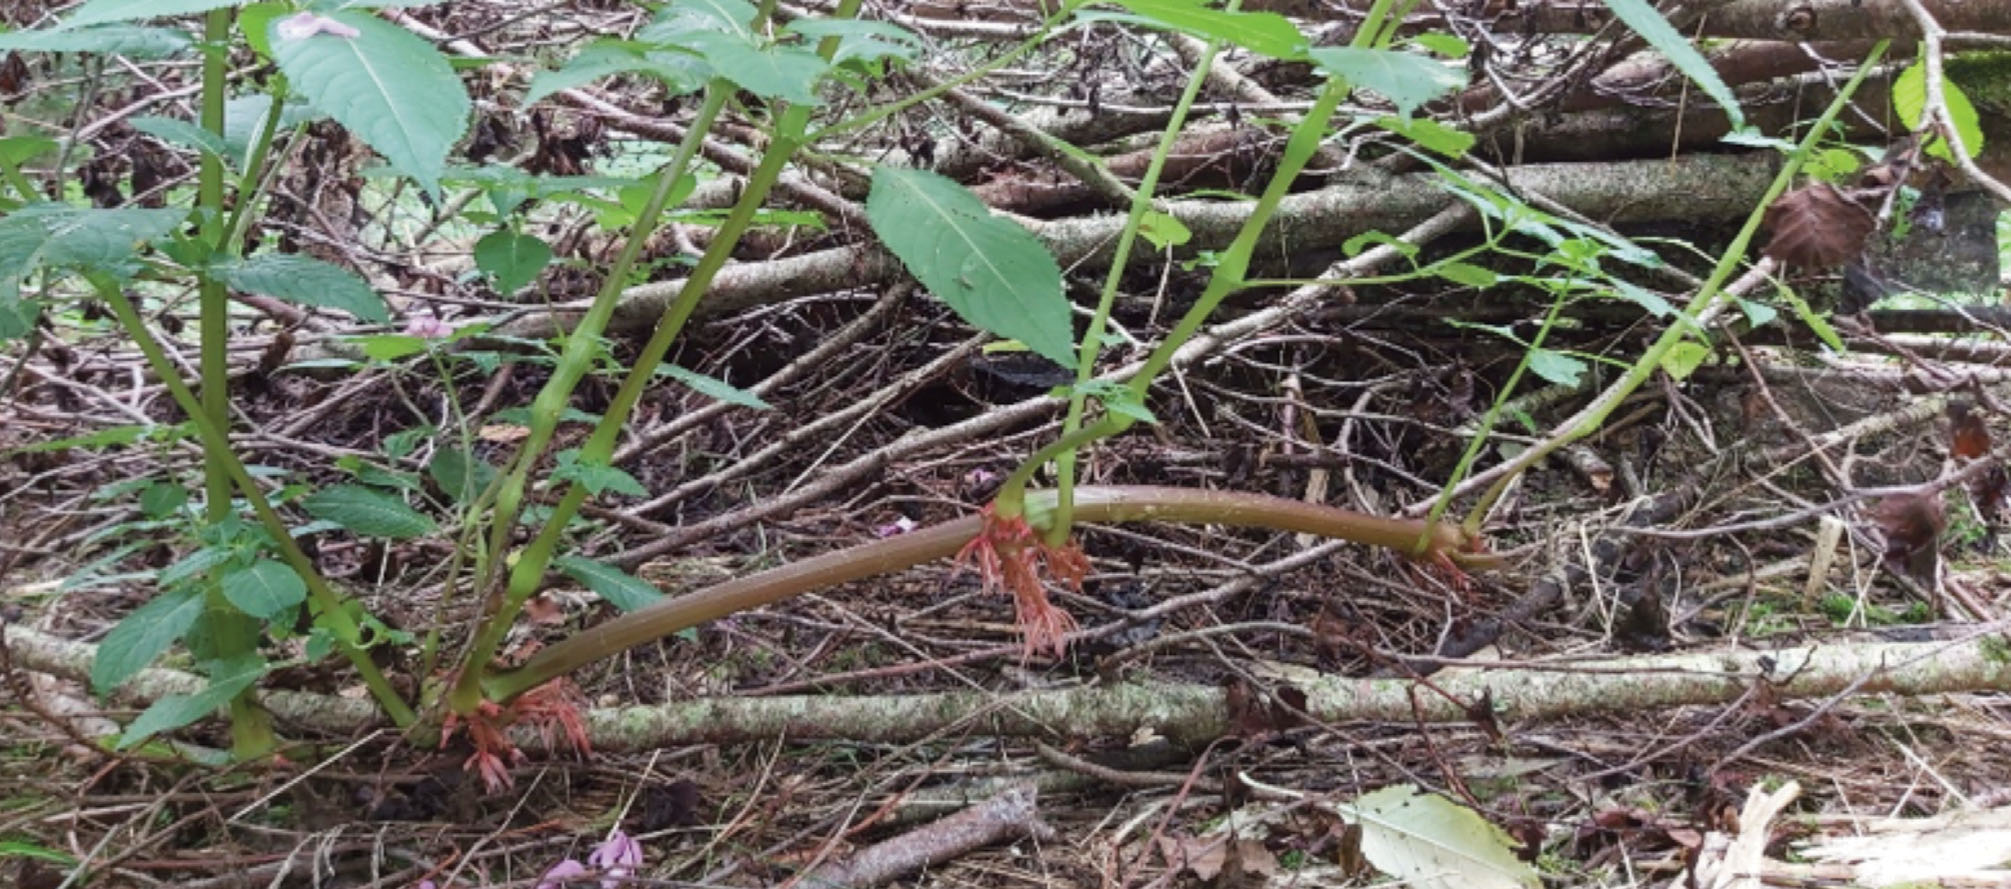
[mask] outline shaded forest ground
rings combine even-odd
[[[1268,787],[1350,798],[1388,784],[1416,783],[1466,803],[1508,832],[1555,885],[1676,885],[1707,834],[1736,835],[1748,790],[1797,780],[1805,792],[1770,835],[1775,862],[1795,860],[1788,844],[1885,816],[1922,816],[2004,803],[2010,726],[2003,693],[1780,699],[1762,681],[1723,703],[1652,709],[1598,707],[1557,719],[1433,723],[1306,720],[1285,688],[1294,675],[1417,676],[1438,668],[1432,657],[1553,663],[1659,653],[1970,640],[2000,630],[2011,586],[1993,504],[1970,484],[1856,499],[1851,491],[1924,484],[2004,438],[2004,349],[1987,302],[1925,303],[1974,316],[1959,338],[1890,332],[1917,318],[1895,301],[1837,323],[1849,353],[1829,353],[1789,320],[1725,338],[1686,380],[1658,377],[1597,434],[1528,475],[1489,517],[1489,540],[1515,567],[1458,584],[1383,552],[1278,533],[1148,525],[1085,529],[1094,571],[1081,593],[1058,596],[1084,627],[1066,658],[1023,657],[1008,603],[948,563],[834,589],[729,618],[585,670],[576,678],[597,707],[805,695],[875,698],[973,690],[996,696],[1130,679],[1228,689],[1236,724],[1212,744],[1182,747],[1145,725],[1133,736],[996,736],[980,711],[920,739],[898,743],[767,738],[535,757],[515,768],[513,790],[490,795],[461,770],[466,750],[415,747],[384,731],[310,738],[285,761],[216,768],[166,757],[106,754],[79,741],[136,712],[95,702],[77,681],[8,664],[0,832],[19,886],[61,886],[69,859],[88,861],[100,885],[532,885],[557,860],[586,854],[615,823],[642,841],[648,885],[766,885],[1031,781],[1047,832],[959,855],[918,880],[932,886],[1338,885],[1360,877],[1341,820],[1317,806],[1285,804]],[[619,558],[669,593],[969,513],[1051,432],[1047,369],[989,352],[945,307],[907,285],[793,294],[751,284],[762,298],[706,317],[673,355],[680,365],[758,392],[772,410],[734,408],[670,383],[649,395],[621,463],[651,495],[601,500],[577,539],[583,553]],[[1505,338],[1440,318],[1525,328],[1543,307],[1520,294],[1433,282],[1363,289],[1225,338],[1153,395],[1157,425],[1100,446],[1085,464],[1085,482],[1234,488],[1389,513],[1424,507],[1439,491],[1522,352]],[[144,483],[198,474],[201,452],[187,441],[9,450],[176,415],[126,343],[80,308],[35,350],[7,352],[8,419],[0,431],[0,569],[8,621],[62,638],[91,641],[151,594],[150,576],[180,556],[140,515]],[[448,381],[414,363],[331,372],[284,366],[332,347],[339,331],[251,306],[234,336],[236,437],[249,462],[306,481],[345,478],[344,458],[380,460],[398,431],[438,420],[447,389],[486,423],[479,455],[500,461],[512,441],[502,411],[530,401],[547,370],[511,351],[465,353]],[[410,316],[505,319],[529,333],[555,315],[464,283],[466,244],[397,255],[373,215],[405,205],[356,174],[367,154],[338,132],[319,132],[290,173],[300,190],[271,226],[374,272]],[[332,534],[315,539],[316,563],[391,625],[416,636],[468,627],[472,603],[439,596],[445,538],[379,545]],[[1196,288],[1195,272],[1163,257],[1135,269],[1115,320],[1134,339],[1154,342]],[[1480,466],[1495,465],[1567,416],[1611,371],[1594,362],[1583,387],[1538,386],[1516,395]],[[526,123],[524,154],[614,166],[643,150],[590,114]],[[1581,353],[1628,360],[1659,321],[1592,306],[1560,342]],[[605,603],[559,585],[512,637],[516,654],[609,616]],[[586,294],[608,248],[570,219],[572,242],[539,288],[557,303]],[[356,696],[347,671],[310,664],[271,679],[274,687]],[[748,262],[783,260],[848,240],[776,228]],[[1660,221],[1624,233],[1686,236],[1705,253],[1724,247],[1724,225]],[[617,14],[589,6],[556,33],[509,33],[526,44],[577,36]],[[426,23],[467,34],[504,17],[477,3]],[[142,137],[106,126],[93,157],[116,157]],[[229,746],[219,725],[182,733],[193,753]],[[573,406],[597,412],[614,383],[593,377]],[[1279,263],[1303,273],[1339,258],[1331,247]],[[1229,323],[1280,305],[1261,293],[1231,307]],[[696,224],[668,236],[663,258],[706,236]],[[183,305],[165,297],[154,320],[170,338]],[[1474,242],[1457,231],[1424,239],[1441,255]],[[391,673],[416,683],[410,652],[391,653]],[[1822,876],[1798,861],[1770,873],[1781,880]],[[629,330],[611,345],[622,359],[641,337]],[[130,166],[101,173],[130,190]]]

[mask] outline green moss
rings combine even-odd
[[[1795,627],[1794,622],[1782,613],[1783,609],[1778,603],[1766,600],[1759,600],[1750,604],[1742,617],[1743,634],[1752,637],[1766,637],[1792,631]]]
[[[1985,659],[1994,664],[1999,664],[2011,662],[2011,645],[2002,636],[1990,635],[1979,638],[1979,649]]]
[[[1889,608],[1868,602],[1862,603],[1862,611],[1859,610],[1860,603],[1855,597],[1839,593],[1825,596],[1819,601],[1819,610],[1834,624],[1841,626],[1849,625],[1853,617],[1861,615],[1863,626],[1889,626],[1927,622],[1930,616],[1926,603],[1912,603],[1904,612],[1896,612]]]
[[[1977,106],[1991,105],[2000,109],[2011,106],[2011,52],[1996,51],[1961,52],[1947,59],[1944,68],[1947,78],[1958,85]]]

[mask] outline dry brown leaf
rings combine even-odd
[[[545,625],[563,625],[566,621],[566,613],[556,598],[546,593],[539,593],[526,601],[523,610],[525,617],[534,624]]]
[[[1159,837],[1160,851],[1169,867],[1187,870],[1203,882],[1211,882],[1217,879],[1233,861],[1243,874],[1274,875],[1278,870],[1278,861],[1259,839],[1235,838],[1218,834],[1200,837],[1163,835]]]
[[[527,427],[511,424],[491,424],[480,427],[477,434],[481,440],[497,443],[511,443],[522,440],[528,436],[530,431]]]
[[[1861,255],[1876,222],[1872,213],[1829,183],[1817,182],[1784,194],[1768,207],[1764,221],[1772,236],[1765,250],[1767,255],[1787,265],[1809,267],[1833,267]]]

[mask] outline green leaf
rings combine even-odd
[[[1924,62],[1916,61],[1893,80],[1890,91],[1893,108],[1900,120],[1909,130],[1918,131],[1921,126],[1926,104],[1926,83]]]
[[[719,401],[759,410],[771,410],[772,406],[756,395],[717,378],[675,365],[664,364],[657,367],[657,374],[671,377],[698,392]]]
[[[205,546],[194,551],[160,571],[156,582],[163,588],[175,586],[207,573],[211,569],[229,561],[236,555],[229,546]]]
[[[756,7],[742,0],[682,0],[666,7],[656,19],[636,35],[639,41],[669,45],[686,45],[682,39],[695,30],[706,30],[735,35],[751,45],[760,39],[750,26],[757,13]]]
[[[389,469],[366,461],[358,455],[343,455],[335,460],[337,468],[350,472],[354,479],[369,486],[390,489],[416,491],[422,487],[417,474]]]
[[[1289,19],[1273,12],[1231,12],[1215,9],[1195,0],[1115,0],[1136,15],[1129,16],[1100,13],[1083,13],[1078,16],[1085,20],[1126,21],[1169,29],[1205,39],[1218,39],[1241,48],[1278,59],[1299,59],[1308,41]]]
[[[0,841],[0,859],[15,857],[46,861],[66,866],[71,866],[77,863],[77,859],[65,853],[22,840]]]
[[[345,484],[323,489],[302,499],[301,507],[316,518],[334,522],[355,533],[366,536],[404,539],[425,535],[435,530],[435,523],[431,518],[414,510],[399,498],[367,487]]]
[[[122,684],[189,631],[203,611],[203,598],[194,586],[169,588],[135,610],[113,627],[101,642],[92,665],[91,687],[99,694],[107,693]]]
[[[422,424],[386,435],[381,444],[382,451],[388,456],[394,459],[402,458],[412,453],[423,440],[438,430],[430,424]]]
[[[152,519],[163,519],[173,514],[188,502],[189,496],[187,489],[181,485],[168,482],[157,482],[150,484],[141,492],[139,503],[142,513]]]
[[[1892,100],[1895,112],[1909,129],[1918,132],[1923,128],[1926,103],[1926,77],[1924,62],[1916,62],[1895,79],[1891,88]],[[1973,157],[1981,152],[1984,140],[1976,108],[1958,85],[1944,75],[1942,82],[1942,100],[1949,118],[1968,153]],[[1928,146],[1927,153],[1945,160],[1953,160],[1945,140],[1937,138]]]
[[[620,73],[638,73],[650,76],[663,84],[670,95],[681,95],[697,91],[712,76],[711,68],[699,57],[689,52],[661,49],[647,43],[603,38],[587,44],[557,70],[535,72],[523,100],[523,106],[529,106],[559,91],[583,86]]]
[[[362,278],[347,270],[321,260],[302,255],[267,253],[215,267],[219,277],[233,288],[276,298],[289,303],[340,310],[367,321],[382,323],[390,321],[389,309],[385,302]]]
[[[1465,40],[1452,34],[1440,32],[1426,32],[1412,36],[1409,41],[1430,51],[1452,59],[1463,59],[1471,52],[1470,44]]]
[[[436,452],[427,467],[428,474],[450,498],[461,503],[471,503],[498,475],[498,469],[466,450],[458,448],[442,448]]]
[[[1492,271],[1483,267],[1462,262],[1444,262],[1431,267],[1431,271],[1438,276],[1455,283],[1478,288],[1490,287],[1498,282],[1499,276]]]
[[[140,244],[164,237],[187,217],[186,210],[130,208],[126,209],[89,209],[44,203],[19,208],[0,220],[0,280],[20,279],[39,267],[76,267],[118,273]]]
[[[359,343],[366,356],[376,361],[387,362],[425,352],[429,346],[429,340],[418,336],[403,334],[375,334],[356,338],[351,341]]]
[[[1607,7],[1627,26],[1670,60],[1675,67],[1699,86],[1725,112],[1734,130],[1744,126],[1743,112],[1737,98],[1701,53],[1646,0],[1605,0]]]
[[[60,27],[67,30],[91,25],[184,15],[237,5],[240,0],[89,0],[65,18]]]
[[[163,442],[174,442],[194,433],[191,424],[179,424],[168,426],[135,424],[109,427],[81,435],[41,441],[1,451],[0,456],[22,453],[43,452],[77,448],[95,451],[112,446],[127,445],[150,437]]]
[[[471,104],[466,91],[444,56],[422,39],[373,15],[345,10],[327,17],[358,32],[354,38],[324,32],[289,40],[277,37],[286,19],[275,21],[268,30],[276,62],[296,90],[383,155],[395,168],[417,180],[436,200],[448,150],[466,131]]]
[[[533,236],[504,229],[487,234],[475,244],[473,252],[477,267],[495,278],[497,291],[505,296],[513,294],[534,280],[552,259],[552,249],[542,240]]]
[[[265,119],[272,106],[272,98],[262,92],[232,98],[226,101],[223,140],[226,149],[224,155],[241,169],[252,144],[265,124]],[[321,116],[305,103],[296,100],[282,104],[278,126],[281,132],[290,127],[316,119]]]
[[[1345,80],[1354,87],[1372,91],[1390,100],[1396,107],[1400,116],[1409,117],[1416,108],[1464,84],[1465,76],[1458,68],[1419,54],[1389,49],[1371,49],[1352,47],[1325,47],[1308,51],[1307,57],[1318,67]]]
[[[21,453],[36,453],[78,448],[95,451],[114,446],[130,445],[143,439],[149,439],[164,443],[175,442],[194,434],[192,423],[169,425],[125,425],[109,427],[81,435],[39,441],[0,451],[0,457]]]
[[[228,157],[228,149],[221,137],[189,121],[157,116],[137,116],[127,121],[134,129],[155,137],[169,144],[188,148],[222,157]]]
[[[1842,182],[1852,176],[1861,168],[1862,164],[1858,156],[1850,151],[1838,148],[1816,150],[1808,159],[1804,167],[1810,176],[1829,182]],[[1965,145],[1971,144],[1965,138]]]
[[[1705,345],[1694,340],[1684,340],[1676,343],[1665,353],[1660,364],[1661,369],[1673,379],[1680,381],[1691,375],[1710,354],[1710,349]]]
[[[569,577],[585,586],[624,613],[644,608],[664,598],[662,592],[648,582],[633,576],[612,565],[581,557],[567,555],[554,559],[554,566]]]
[[[1152,425],[1157,425],[1157,418],[1130,387],[1107,380],[1092,380],[1078,388],[1083,394],[1097,400],[1107,411]]]
[[[1784,285],[1777,284],[1777,293],[1788,302],[1798,318],[1830,349],[1840,354],[1847,351],[1839,336],[1823,315],[1817,312],[1794,290]]]
[[[1531,349],[1528,368],[1539,377],[1554,384],[1570,387],[1578,386],[1584,373],[1588,368],[1585,362],[1566,354],[1543,348]]]
[[[1420,251],[1417,245],[1394,237],[1380,231],[1371,230],[1351,237],[1344,242],[1343,247],[1344,254],[1351,258],[1357,256],[1372,244],[1387,246],[1407,258],[1413,258]]]
[[[1677,310],[1665,297],[1627,281],[1614,277],[1609,280],[1617,294],[1639,306],[1656,318],[1665,318],[1675,314]],[[1692,323],[1685,317],[1685,323]]]
[[[1738,305],[1747,318],[1749,324],[1755,328],[1767,325],[1778,318],[1778,312],[1774,307],[1754,300],[1737,299]]]
[[[1472,134],[1447,125],[1430,118],[1411,118],[1385,115],[1377,118],[1375,122],[1378,126],[1409,139],[1421,147],[1447,157],[1455,159],[1462,157],[1475,143],[1476,139]]]
[[[999,336],[1022,341],[1039,354],[1068,366],[1075,361],[1072,319],[1057,263],[1044,246],[1020,225],[993,215],[975,196],[951,180],[933,172],[882,166],[875,169],[867,205],[868,219],[882,241],[927,288],[970,323]]]
[[[51,155],[59,151],[61,145],[55,140],[41,135],[22,135],[6,138],[0,138],[0,162],[15,166],[23,165],[45,155]]]
[[[130,748],[157,734],[186,726],[211,714],[249,688],[268,671],[268,666],[257,653],[245,653],[234,657],[207,663],[209,684],[195,694],[163,696],[130,723],[117,744],[118,749]]]
[[[347,9],[362,9],[411,8],[423,7],[448,2],[450,0],[310,0],[306,7],[317,12]]]
[[[236,16],[236,23],[246,42],[261,59],[270,60],[273,55],[269,29],[272,23],[278,19],[296,13],[290,3],[271,0],[267,2],[254,2],[240,9]]]
[[[493,422],[527,426],[532,423],[530,409],[526,406],[516,406],[497,411],[490,416]],[[571,406],[567,406],[561,410],[558,422],[562,424],[569,423],[597,424],[602,417],[598,414],[585,412]]]
[[[303,656],[309,663],[318,662],[334,652],[337,640],[336,634],[328,628],[317,623],[311,627],[304,645]]]
[[[29,52],[71,52],[116,54],[136,58],[161,58],[180,54],[194,46],[194,39],[186,32],[175,29],[120,25],[111,25],[94,28],[24,30],[0,33],[0,50],[17,50]]]
[[[702,31],[688,35],[684,41],[699,52],[716,73],[757,96],[784,100],[794,104],[809,105],[821,104],[814,89],[830,66],[823,58],[807,50],[784,46],[756,46],[737,35],[711,31]]]
[[[771,45],[749,26],[756,14],[754,7],[740,0],[688,0],[671,5],[635,37],[646,44],[681,47],[701,55],[714,76],[724,77],[755,95],[808,105],[820,103],[814,89],[830,66],[822,57],[801,48]]]
[[[220,578],[220,586],[225,597],[240,610],[252,616],[268,620],[277,618],[299,605],[306,597],[306,586],[294,569],[276,560],[261,558],[246,566],[225,571]]]
[[[852,62],[873,62],[888,58],[911,61],[918,57],[924,47],[919,37],[912,32],[887,22],[858,19],[799,18],[790,22],[783,30],[805,37],[813,47],[824,38],[836,38],[838,42],[831,61],[835,66]]]
[[[1183,245],[1189,242],[1192,236],[1191,230],[1175,216],[1155,209],[1148,209],[1142,214],[1138,233],[1144,237],[1158,249],[1162,250]]]
[[[583,460],[583,453],[577,448],[561,450],[555,454],[556,464],[551,473],[553,480],[576,482],[596,496],[608,491],[635,497],[647,496],[648,491],[629,473],[607,463]]]
[[[1471,810],[1410,785],[1394,785],[1360,797],[1351,805],[1339,807],[1345,815],[1352,815],[1362,828],[1361,853],[1376,869],[1415,889],[1536,889],[1541,883],[1535,870],[1515,856],[1515,845],[1506,833]]]
[[[39,316],[41,308],[39,301],[19,298],[17,283],[11,279],[0,279],[0,342],[26,337],[33,330]]]

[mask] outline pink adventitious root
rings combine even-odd
[[[1001,518],[990,504],[982,511],[983,522],[980,532],[957,554],[958,569],[968,562],[975,562],[987,592],[1002,587],[1013,595],[1017,623],[1022,631],[1026,655],[1044,650],[1058,658],[1065,654],[1067,636],[1077,628],[1076,620],[1048,599],[1041,580],[1043,573],[1079,592],[1091,564],[1074,540],[1060,547],[1047,544],[1021,517]]]
[[[491,793],[514,786],[509,766],[524,761],[524,754],[508,739],[508,729],[519,721],[536,729],[547,748],[569,747],[583,757],[591,754],[591,747],[581,715],[585,696],[569,679],[559,678],[530,690],[506,707],[484,700],[474,713],[465,717],[449,712],[444,720],[441,741],[443,748],[451,741],[457,729],[464,724],[474,751],[464,764],[464,770],[478,773]]]

